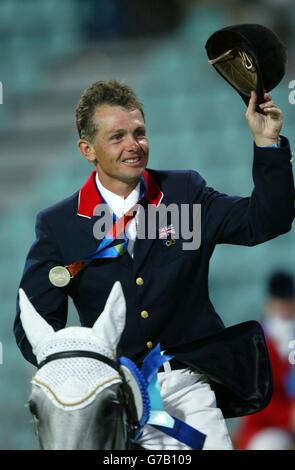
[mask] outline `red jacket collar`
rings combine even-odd
[[[88,218],[92,218],[94,211],[95,207],[103,201],[100,193],[97,188],[95,178],[96,173],[94,170],[90,175],[88,179],[82,187],[79,193],[78,208],[77,215]],[[149,204],[157,206],[159,205],[163,197],[163,194],[156,182],[149,172],[145,170],[143,175],[145,180],[146,188],[146,198]]]

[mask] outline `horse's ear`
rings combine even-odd
[[[19,294],[20,316],[21,322],[27,337],[34,351],[40,342],[46,338],[50,334],[54,333],[54,330],[35,309],[23,289],[19,289]]]
[[[101,343],[105,345],[108,349],[114,353],[116,351],[120,338],[125,326],[126,316],[126,303],[121,284],[118,280],[113,286],[105,305],[104,310],[96,321],[92,328],[93,332],[99,339]]]

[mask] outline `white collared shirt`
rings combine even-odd
[[[112,192],[103,186],[99,179],[97,172],[96,174],[96,183],[97,187],[103,198],[118,218],[122,217],[125,214],[137,203],[140,197],[140,181],[126,199]],[[133,258],[134,249],[134,245],[136,238],[137,232],[138,214],[138,210],[135,216],[127,225],[126,228],[126,234],[129,239],[127,249],[131,257]]]

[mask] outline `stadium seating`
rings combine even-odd
[[[1,221],[0,244],[1,261],[0,268],[0,340],[3,344],[4,362],[0,367],[0,408],[1,412],[0,447],[17,449],[36,448],[29,413],[23,407],[30,389],[29,380],[34,369],[24,361],[16,347],[11,331],[15,312],[15,298],[26,254],[34,238],[34,221],[37,212],[76,191],[93,168],[80,157],[76,147],[76,135],[74,125],[74,110],[82,90],[95,79],[119,78],[134,86],[144,103],[151,146],[150,166],[154,168],[190,168],[199,171],[210,186],[230,194],[249,195],[251,191],[252,140],[244,118],[245,107],[238,95],[224,82],[208,64],[203,44],[211,33],[229,22],[230,18],[222,8],[214,10],[202,6],[191,11],[183,25],[169,38],[134,43],[126,42],[89,46],[82,44],[77,3],[69,0],[50,0],[34,1],[0,0],[0,31],[4,38],[0,58],[6,66],[2,68],[0,78],[4,87],[4,101],[0,108],[0,207]],[[270,242],[253,248],[228,246],[218,246],[212,260],[210,274],[211,299],[227,325],[253,318],[259,318],[259,310],[263,297],[263,285],[265,277],[271,269],[280,266],[294,269],[295,248],[294,231]],[[295,146],[292,125],[295,110],[288,104],[288,75],[273,95],[287,116],[283,131]],[[79,321],[71,308],[70,323]]]

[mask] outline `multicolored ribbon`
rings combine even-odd
[[[161,352],[160,344],[158,344],[148,355],[145,359],[140,370],[135,367],[129,368],[136,377],[142,390],[143,386],[145,390],[144,397],[149,396],[149,404],[146,403],[147,399],[143,400],[144,404],[144,410],[143,417],[140,422],[142,428],[145,424],[149,424],[179,441],[183,443],[194,450],[202,450],[206,435],[175,417],[170,415],[165,411],[160,392],[160,386],[157,377],[158,370],[165,362],[170,360],[174,357]],[[136,438],[137,441],[142,433],[141,431]],[[126,360],[123,364],[127,365]]]
[[[143,202],[146,190],[144,178],[142,176],[140,186],[140,196],[138,202],[125,214],[119,218],[113,212],[102,197],[102,202],[109,207],[109,209],[113,217],[113,224],[99,244],[95,252],[82,260],[74,262],[66,266],[72,277],[73,277],[90,263],[92,260],[100,258],[115,258],[123,255],[127,250],[129,240],[126,234],[126,226],[135,216],[137,206]]]
[[[293,365],[290,365],[290,368],[285,379],[284,385],[287,394],[290,399],[295,399],[295,365],[291,364]]]

